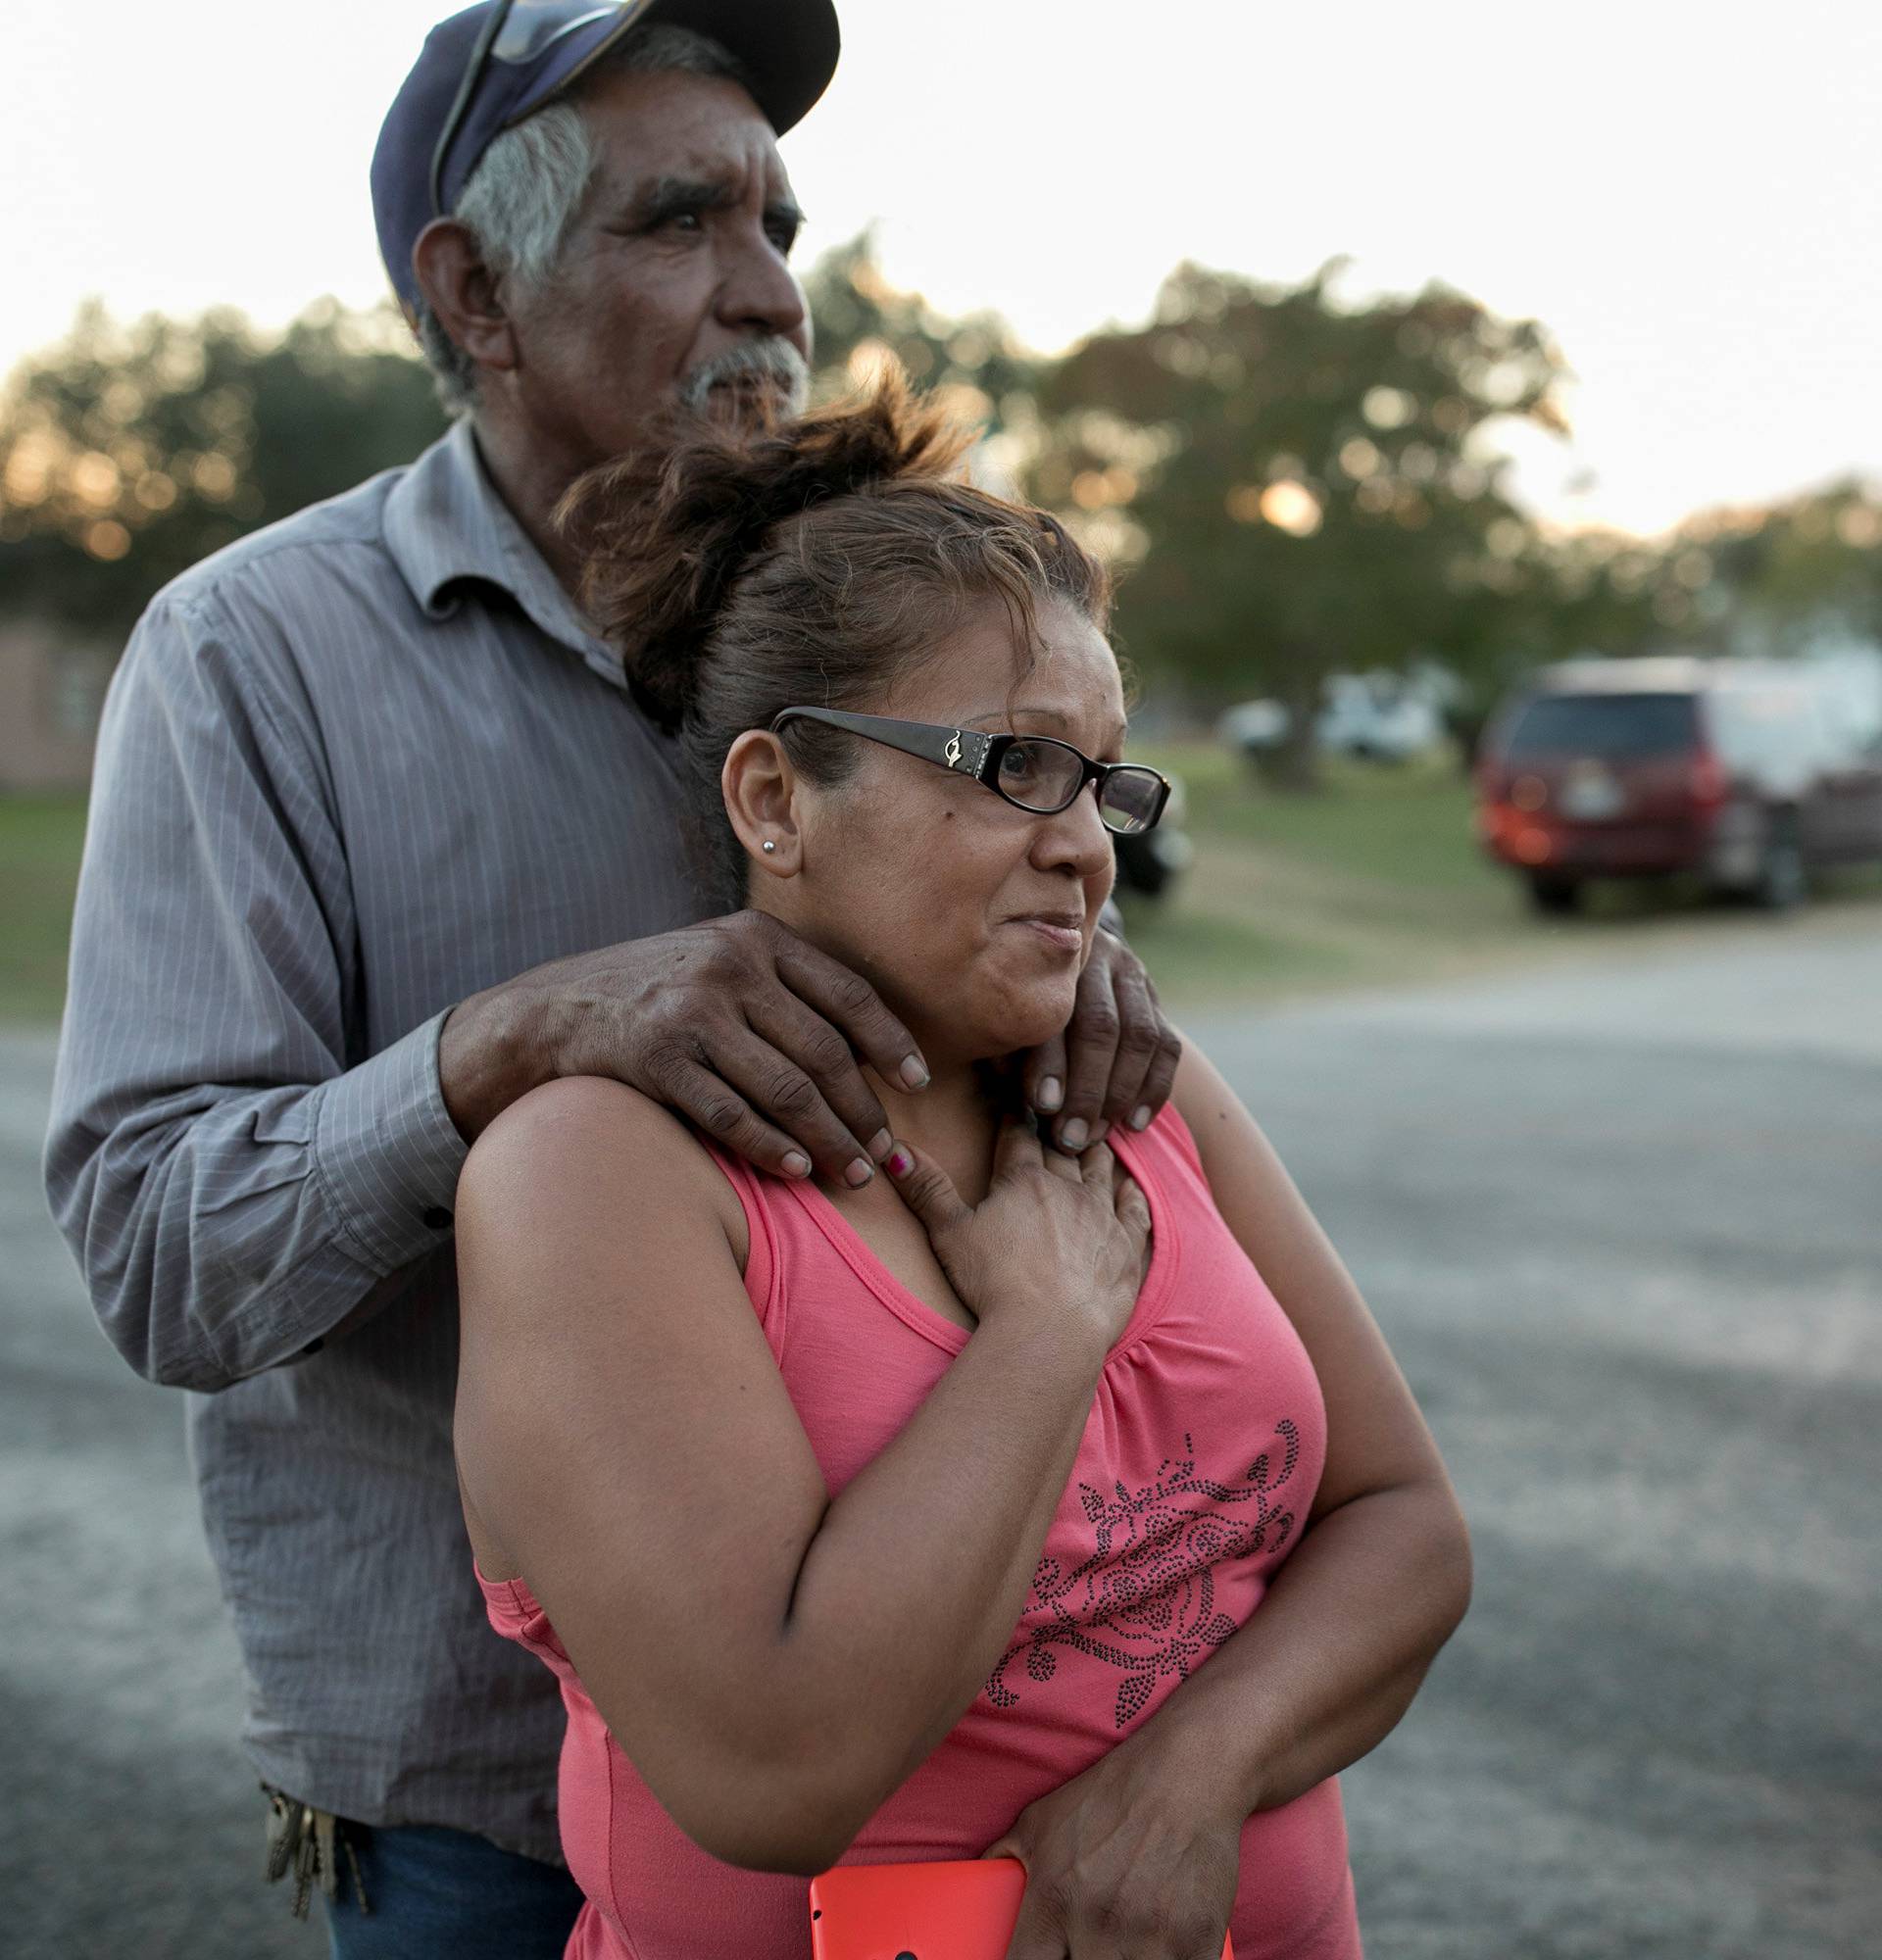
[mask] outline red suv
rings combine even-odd
[[[1476,767],[1479,834],[1489,854],[1522,873],[1534,904],[1545,911],[1570,911],[1589,878],[1699,872],[1713,886],[1781,908],[1803,898],[1809,872],[1821,865],[1882,858],[1882,743],[1837,732],[1808,669],[1772,663],[1685,658],[1576,661],[1544,669],[1492,716]]]

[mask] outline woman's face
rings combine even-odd
[[[1032,1046],[1065,1026],[1114,868],[1112,844],[1089,784],[1066,809],[1050,815],[1023,811],[973,780],[856,735],[859,753],[853,776],[827,791],[799,779],[793,801],[800,841],[795,877],[755,880],[754,900],[870,981],[929,1055],[974,1060]],[[1037,611],[1038,656],[1029,668],[1004,605],[980,609],[911,674],[866,711],[957,728],[1054,736],[1099,760],[1120,760],[1126,720],[1115,656],[1100,631],[1072,608],[1052,602]]]

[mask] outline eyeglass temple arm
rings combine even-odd
[[[772,720],[773,731],[790,718],[804,718],[842,728],[982,781],[997,739],[981,732],[840,710],[803,708],[785,710]]]

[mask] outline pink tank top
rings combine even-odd
[[[937,1749],[864,1828],[845,1863],[972,1858],[993,1843],[1029,1802],[1078,1774],[1141,1722],[1253,1614],[1305,1524],[1325,1457],[1325,1417],[1316,1379],[1292,1326],[1215,1210],[1190,1133],[1172,1104],[1140,1136],[1114,1136],[1115,1152],[1145,1193],[1154,1222],[1151,1267],[1125,1334],[1111,1353],[1020,1621],[980,1694]],[[569,1718],[560,1770],[560,1825],[569,1864],[587,1899],[567,1951],[570,1960],[809,1960],[808,1881],[735,1870],[703,1852],[673,1825],[608,1731],[525,1583],[479,1579],[493,1627],[538,1655],[559,1678]],[[893,1439],[971,1337],[906,1291],[817,1189],[762,1175],[714,1152],[740,1198],[751,1229],[746,1286],[832,1495]],[[1255,1815],[1245,1827],[1231,1937],[1239,1960],[1357,1960],[1360,1949],[1340,1795],[1332,1779],[1283,1808]]]

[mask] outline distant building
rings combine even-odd
[[[31,794],[82,790],[88,786],[98,718],[117,651],[72,641],[62,628],[46,621],[0,620],[0,794]]]

